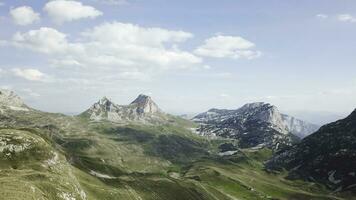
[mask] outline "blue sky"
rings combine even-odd
[[[356,107],[356,58],[354,54],[356,50],[356,2],[351,0],[288,1],[278,0],[261,1],[223,0],[219,1],[207,0],[184,1],[140,0],[125,1],[107,0],[67,1],[60,0],[49,1],[2,0],[0,10],[0,86],[17,91],[30,105],[43,110],[57,112],[81,112],[102,96],[108,96],[117,103],[124,104],[128,103],[141,93],[150,94],[165,111],[175,113],[194,113],[204,111],[212,107],[225,108],[236,108],[248,102],[261,101],[270,102],[286,112],[303,111],[313,112],[348,113]]]

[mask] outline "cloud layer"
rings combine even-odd
[[[9,43],[16,47],[26,49],[47,55],[51,65],[58,68],[85,68],[94,71],[108,71],[117,73],[119,78],[125,75],[132,78],[137,77],[141,79],[145,76],[149,76],[158,72],[170,69],[180,69],[196,67],[204,61],[200,58],[188,51],[181,50],[178,45],[193,37],[191,33],[178,30],[179,31],[152,27],[143,27],[127,23],[114,22],[110,23],[104,23],[81,33],[79,38],[74,39],[81,42],[73,42],[68,39],[68,35],[53,28],[45,27],[25,32],[17,32]]]
[[[45,81],[47,79],[47,75],[43,73],[36,69],[26,69],[14,68],[16,69],[12,69],[13,74],[18,77],[31,81]]]
[[[353,16],[349,14],[341,14],[337,16],[337,19],[340,21],[344,22],[355,23],[356,21],[356,17]]]
[[[103,15],[103,13],[95,8],[90,6],[84,5],[80,2],[76,1],[58,0],[55,0],[47,3],[43,8],[52,19],[57,23],[61,23],[68,22],[85,18],[95,18],[99,16]]]
[[[10,15],[12,18],[15,24],[25,26],[25,25],[29,25],[40,20],[40,14],[35,12],[31,7],[27,6],[24,6],[20,7],[14,8],[10,10]]]
[[[198,55],[207,57],[222,58],[226,58],[241,59],[239,58],[251,59],[259,57],[261,54],[261,52],[254,50],[255,44],[241,37],[237,36],[227,36],[217,35],[219,36],[212,37],[206,40],[204,44],[196,49],[194,52]]]

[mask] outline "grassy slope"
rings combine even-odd
[[[44,152],[57,152],[61,163],[52,167],[64,170],[41,169],[41,165],[48,159],[53,158],[52,153],[46,156],[33,154],[24,166],[15,170],[10,166],[17,161],[7,161],[9,165],[1,164],[0,179],[0,199],[5,195],[21,199],[61,199],[59,190],[65,193],[72,194],[77,199],[81,199],[80,194],[81,190],[85,191],[87,199],[214,199],[265,199],[269,198],[284,199],[335,199],[327,195],[327,191],[320,186],[309,183],[294,181],[289,181],[283,178],[284,174],[275,175],[266,173],[263,169],[263,161],[269,157],[271,153],[266,150],[255,152],[244,151],[232,156],[221,158],[216,155],[217,147],[225,141],[208,140],[191,133],[188,129],[195,125],[185,120],[172,118],[169,123],[158,126],[144,126],[136,124],[121,126],[106,122],[100,123],[91,123],[80,117],[69,117],[57,114],[46,114],[38,112],[19,114],[15,112],[2,117],[0,125],[24,130],[19,133],[24,136],[35,137],[43,140],[43,148],[48,149]],[[24,198],[23,194],[34,194]],[[19,157],[18,161],[27,160]],[[31,193],[35,187],[35,192]]]
[[[271,199],[273,198],[280,199],[337,199],[336,197],[330,196],[326,190],[321,186],[310,183],[294,181],[289,181],[284,178],[285,174],[280,174],[278,175],[266,173],[263,168],[263,163],[261,161],[269,157],[270,153],[269,150],[264,149],[254,152],[241,152],[236,155],[223,158],[219,158],[215,160],[205,160],[194,164],[187,172],[185,176],[197,179],[204,185],[216,188],[220,191],[224,193],[239,199]]]
[[[36,131],[8,129],[1,129],[0,134],[1,146],[6,148],[1,150],[0,155],[0,199],[16,199],[20,200],[27,199],[64,199],[61,197],[66,196],[80,199],[80,197],[83,193],[78,181],[72,172],[72,168],[63,156],[53,148],[51,146],[48,142],[38,135]]]

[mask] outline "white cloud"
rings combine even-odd
[[[27,6],[24,6],[20,7],[14,8],[10,10],[10,14],[15,24],[16,23],[18,25],[23,25],[21,26],[29,25],[40,20],[40,14],[35,12],[31,7]]]
[[[84,5],[80,2],[76,1],[58,0],[48,2],[45,6],[44,9],[53,20],[57,23],[62,23],[64,22],[77,20],[85,18],[95,18],[99,16],[103,15],[103,13],[95,8],[91,6]]]
[[[48,77],[47,75],[43,73],[36,69],[32,69],[30,68],[26,69],[14,68],[16,69],[12,69],[13,75],[17,76],[18,77],[31,81],[45,81]]]
[[[151,28],[142,27],[137,25],[114,22],[99,25],[80,34],[80,38],[75,38],[75,43],[68,40],[67,35],[52,28],[43,27],[37,30],[33,30],[23,33],[17,33],[13,36],[12,41],[8,42],[17,47],[24,48],[49,55],[50,64],[55,67],[83,68],[100,71],[121,74],[118,78],[123,78],[122,73],[128,77],[136,77],[143,80],[142,75],[138,73],[155,74],[159,71],[163,71],[169,69],[174,69],[196,67],[203,62],[201,58],[189,52],[179,49],[178,45],[193,37],[191,33],[180,31],[169,30],[161,28]]]
[[[253,59],[259,57],[262,52],[254,50],[255,44],[241,37],[237,36],[225,36],[219,35],[214,37],[207,39],[203,45],[199,47],[194,51],[197,55],[209,57],[220,58],[229,58],[240,59],[238,58]]]
[[[324,19],[328,18],[328,15],[320,13],[321,14],[317,14],[316,17],[320,19]]]
[[[169,67],[173,67],[183,68],[193,64],[200,63],[201,59],[188,52],[180,50],[176,45],[194,36],[192,34],[182,31],[175,31],[159,28],[147,28],[136,25],[116,22],[112,23],[105,23],[85,32],[82,34],[89,42],[85,44],[86,48],[88,54],[95,54],[90,56],[89,60],[100,65],[118,65],[142,67],[148,67],[148,65],[153,65],[164,68]]]
[[[340,21],[344,22],[348,22],[352,23],[356,22],[356,17],[353,16],[349,14],[341,14],[337,16],[337,19]]]
[[[106,43],[119,43],[121,44],[126,43],[134,45],[153,46],[161,46],[165,43],[176,43],[185,41],[194,36],[190,33],[182,31],[172,31],[160,28],[147,28],[141,27],[137,25],[126,23],[115,22],[113,23],[105,23],[94,28],[82,34],[94,40]]]
[[[46,27],[42,27],[37,30],[31,30],[25,33],[18,32],[14,35],[12,39],[12,43],[16,46],[29,49],[43,53],[51,54],[60,53],[69,53],[68,50],[78,50],[79,46],[72,44],[68,43],[66,34],[60,32],[55,29]]]
[[[4,2],[0,2],[0,6],[4,6],[6,4]]]

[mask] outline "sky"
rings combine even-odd
[[[280,110],[291,113],[330,113],[334,115],[349,113],[356,108],[356,39],[356,0],[268,0],[264,1],[258,0],[182,0],[178,1],[156,0],[84,0],[80,1],[60,0],[0,0],[0,88],[14,90],[31,106],[48,112],[78,113],[83,111],[103,96],[107,96],[118,104],[128,104],[141,93],[150,95],[161,108],[167,112],[178,114],[203,112],[211,108],[224,108],[235,109],[249,102],[268,102],[277,106]]]

